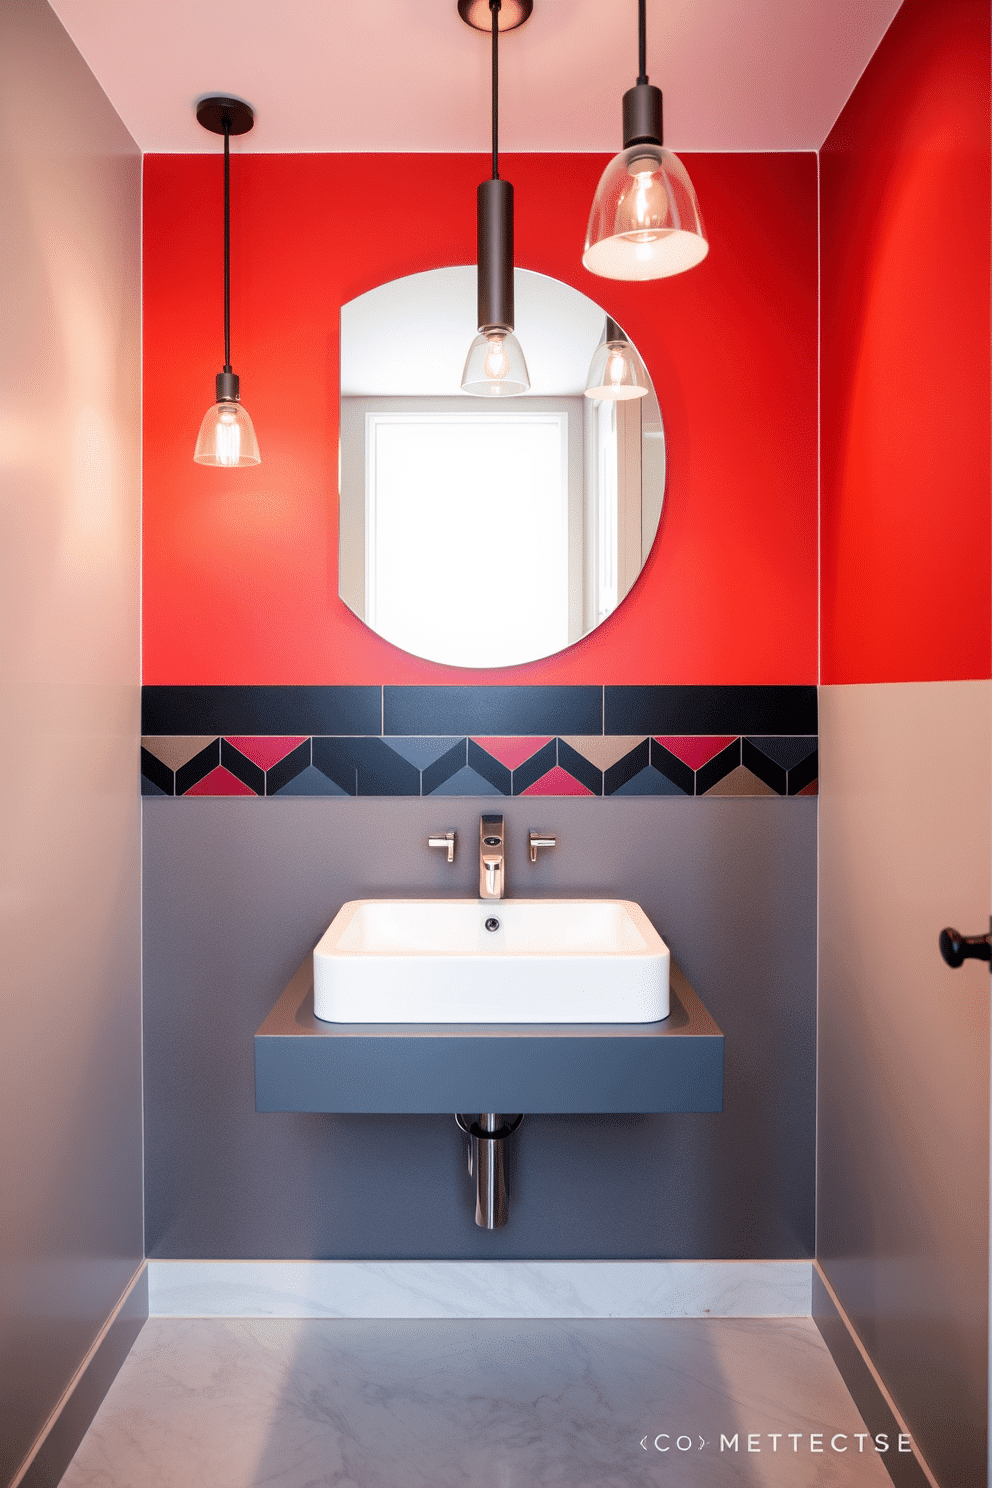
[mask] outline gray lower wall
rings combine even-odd
[[[990,752],[992,683],[975,681],[825,687],[820,689],[820,983],[819,987],[817,1253],[821,1266],[939,1482],[949,1488],[986,1483],[986,1429],[989,1201],[989,968],[973,961],[953,971],[940,960],[936,937],[946,924],[972,935],[988,929],[990,901]]]
[[[0,894],[3,954],[3,1033],[0,1076],[0,1482],[9,1483],[140,1263],[142,1252],[140,1041],[140,820],[137,771],[139,736],[140,298],[140,154],[45,0],[5,0],[0,6],[0,406],[3,418],[0,559]]]
[[[144,800],[144,872],[146,1215],[148,1255],[179,1258],[804,1257],[813,1249],[816,799],[683,800],[664,798],[506,800],[510,895],[594,892],[641,902],[727,1037],[724,1114],[619,1117],[531,1116],[517,1134],[511,1219],[506,1229],[489,1234],[474,1227],[463,1142],[450,1114],[413,1117],[255,1114],[251,1037],[342,902],[357,896],[477,893],[478,816],[492,804],[465,799]],[[425,846],[429,832],[451,827],[459,832],[459,854],[452,868]],[[558,833],[559,846],[531,867],[524,842],[529,826]]]

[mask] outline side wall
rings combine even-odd
[[[0,1073],[0,1203],[4,1234],[0,1270],[0,1482],[10,1481],[142,1260],[138,761],[139,701],[140,327],[140,154],[45,0],[10,0],[0,7],[0,280],[5,289],[0,357],[2,536],[0,540],[0,630],[2,645],[0,812],[4,960]]]
[[[941,1485],[985,1483],[988,1260],[989,972],[975,961],[954,972],[939,959],[936,936],[945,924],[976,934],[989,925],[991,685],[986,681],[835,686],[821,691],[820,943],[818,1029],[817,1254],[824,1272]]]
[[[947,924],[973,934],[987,928],[990,903],[989,8],[982,0],[906,0],[823,149],[821,164],[822,258],[822,631],[819,980],[817,1254],[825,1274],[941,1484],[985,1483],[988,1265],[989,977],[975,962],[954,973],[938,958],[937,934]]]

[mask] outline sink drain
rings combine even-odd
[[[493,917],[488,917],[485,922],[485,927],[487,931],[494,932],[500,928],[500,919]]]

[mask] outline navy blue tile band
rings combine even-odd
[[[399,686],[303,686],[147,686],[142,689],[142,735],[418,735],[489,736],[633,734],[692,735],[817,735],[817,698],[814,686]]]
[[[142,735],[164,735],[378,735],[381,731],[382,688],[375,686],[147,686],[142,688]]]
[[[815,735],[817,731],[817,687],[811,686],[605,686],[604,691],[604,734],[704,735],[759,734],[776,735]]]
[[[602,734],[602,686],[392,686],[383,687],[383,735],[458,734],[486,736],[511,735]]]

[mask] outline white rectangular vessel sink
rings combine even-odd
[[[669,950],[637,903],[617,900],[450,900],[357,900],[344,904],[314,950],[314,1011],[321,1020],[352,1023],[634,1023],[659,1021],[669,1015]]]

